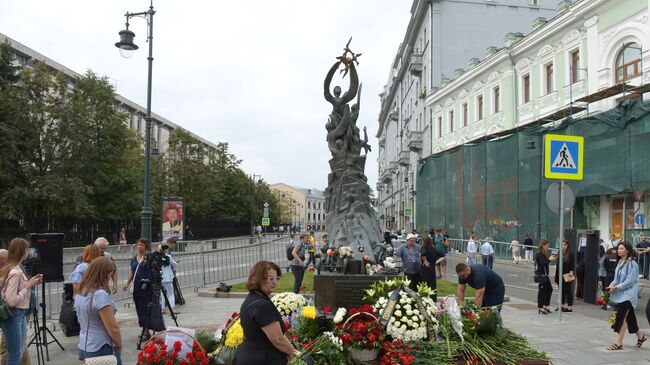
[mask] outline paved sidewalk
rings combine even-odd
[[[535,303],[513,298],[510,302],[504,305],[503,314],[505,326],[527,337],[534,346],[550,354],[555,365],[597,365],[626,364],[633,365],[650,364],[650,341],[641,349],[633,348],[636,341],[634,335],[626,335],[623,351],[607,351],[606,346],[614,340],[615,335],[611,330],[607,322],[610,312],[601,310],[596,306],[577,302],[574,313],[563,313],[562,322],[558,322],[558,312],[548,315],[538,315]],[[243,298],[211,298],[199,297],[192,293],[185,294],[187,305],[176,307],[181,313],[178,318],[180,326],[206,330],[210,333],[214,333],[217,327],[222,326],[233,311],[239,311]],[[135,364],[137,355],[136,346],[140,330],[137,326],[137,318],[134,307],[119,303],[118,318],[122,332],[124,347],[122,358],[124,364]],[[80,364],[76,352],[79,337],[65,337],[56,325],[57,329],[54,333],[65,348],[63,352],[54,344],[49,345],[51,361],[46,364],[59,365]],[[650,336],[650,329],[644,313],[636,313],[642,330]],[[30,350],[32,357],[32,364],[37,364],[35,347],[31,346]],[[170,316],[165,316],[166,324],[172,323]]]

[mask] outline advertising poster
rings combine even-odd
[[[162,206],[162,233],[161,237],[163,242],[172,237],[183,241],[184,225],[184,217],[183,200],[178,198],[164,198]]]

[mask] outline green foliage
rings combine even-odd
[[[0,44],[0,219],[23,220],[26,229],[47,230],[57,226],[57,222],[119,222],[138,218],[142,203],[144,165],[143,138],[136,132],[128,128],[129,115],[115,107],[115,92],[108,79],[90,71],[73,81],[61,73],[53,74],[50,67],[40,62],[23,69],[14,65],[8,44]],[[264,181],[255,182],[240,169],[240,161],[230,151],[227,143],[219,143],[216,148],[210,148],[186,131],[176,128],[169,137],[169,149],[151,159],[151,200],[154,213],[160,214],[160,198],[164,196],[184,197],[188,218],[227,219],[248,223],[252,212],[255,222],[260,222],[264,202],[269,202],[272,222],[277,222],[277,201]]]
[[[312,318],[301,317],[293,326],[290,331],[296,334],[300,343],[304,343],[312,340],[318,337],[320,333],[316,320]]]

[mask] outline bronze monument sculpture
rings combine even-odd
[[[360,55],[352,52],[349,47],[351,38],[344,49],[343,55],[339,56],[328,72],[324,82],[324,97],[332,106],[332,111],[326,124],[328,146],[333,158],[329,161],[331,172],[328,176],[328,186],[325,191],[326,224],[332,246],[350,246],[357,252],[375,259],[380,251],[381,236],[375,212],[370,203],[369,194],[370,190],[364,172],[367,152],[371,151],[366,130],[364,126],[364,138],[360,138],[360,131],[356,124],[359,115],[361,87],[355,65]],[[333,76],[342,65],[343,78],[349,74],[350,85],[348,90],[342,93],[341,86],[334,86],[332,95],[330,91]],[[357,97],[357,102],[351,106],[347,104]],[[363,148],[364,154],[360,154]]]

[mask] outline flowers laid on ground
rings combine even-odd
[[[156,365],[160,364],[169,365],[207,365],[210,360],[199,343],[195,341],[191,352],[181,354],[182,346],[180,341],[175,341],[170,349],[162,338],[156,338],[145,345],[142,350],[138,353],[137,361],[137,365]]]
[[[278,310],[282,315],[289,315],[298,310],[298,308],[305,306],[308,303],[305,297],[299,294],[295,294],[291,292],[284,292],[274,295],[271,300]]]
[[[439,307],[429,298],[434,292],[423,283],[418,286],[416,292],[407,288],[409,281],[399,277],[374,283],[365,293],[366,304],[356,308],[337,308],[334,313],[330,307],[320,309],[307,303],[303,296],[290,293],[280,293],[273,298],[273,302],[283,315],[283,326],[289,339],[298,350],[309,355],[316,365],[338,364],[353,365],[372,357],[381,365],[405,364],[409,365],[432,364],[449,364],[458,361],[514,364],[524,360],[546,360],[548,355],[531,347],[525,338],[502,327],[498,309],[485,309],[470,305],[459,306],[453,296],[442,299]],[[224,332],[222,347],[234,351],[244,338],[237,321],[238,317],[233,313]],[[306,363],[305,356],[294,356],[289,365],[302,365]],[[229,364],[228,359],[215,352],[224,363]],[[154,353],[149,359],[156,361]]]
[[[415,356],[410,353],[411,348],[399,340],[395,340],[391,342],[389,341],[384,342],[382,354],[379,360],[379,365],[388,365],[399,364],[410,365]]]
[[[346,359],[343,350],[343,341],[331,332],[325,332],[317,338],[305,344],[302,350],[310,355],[315,365],[316,364],[346,364]],[[299,357],[293,357],[289,364],[290,365],[301,365],[305,362]]]

